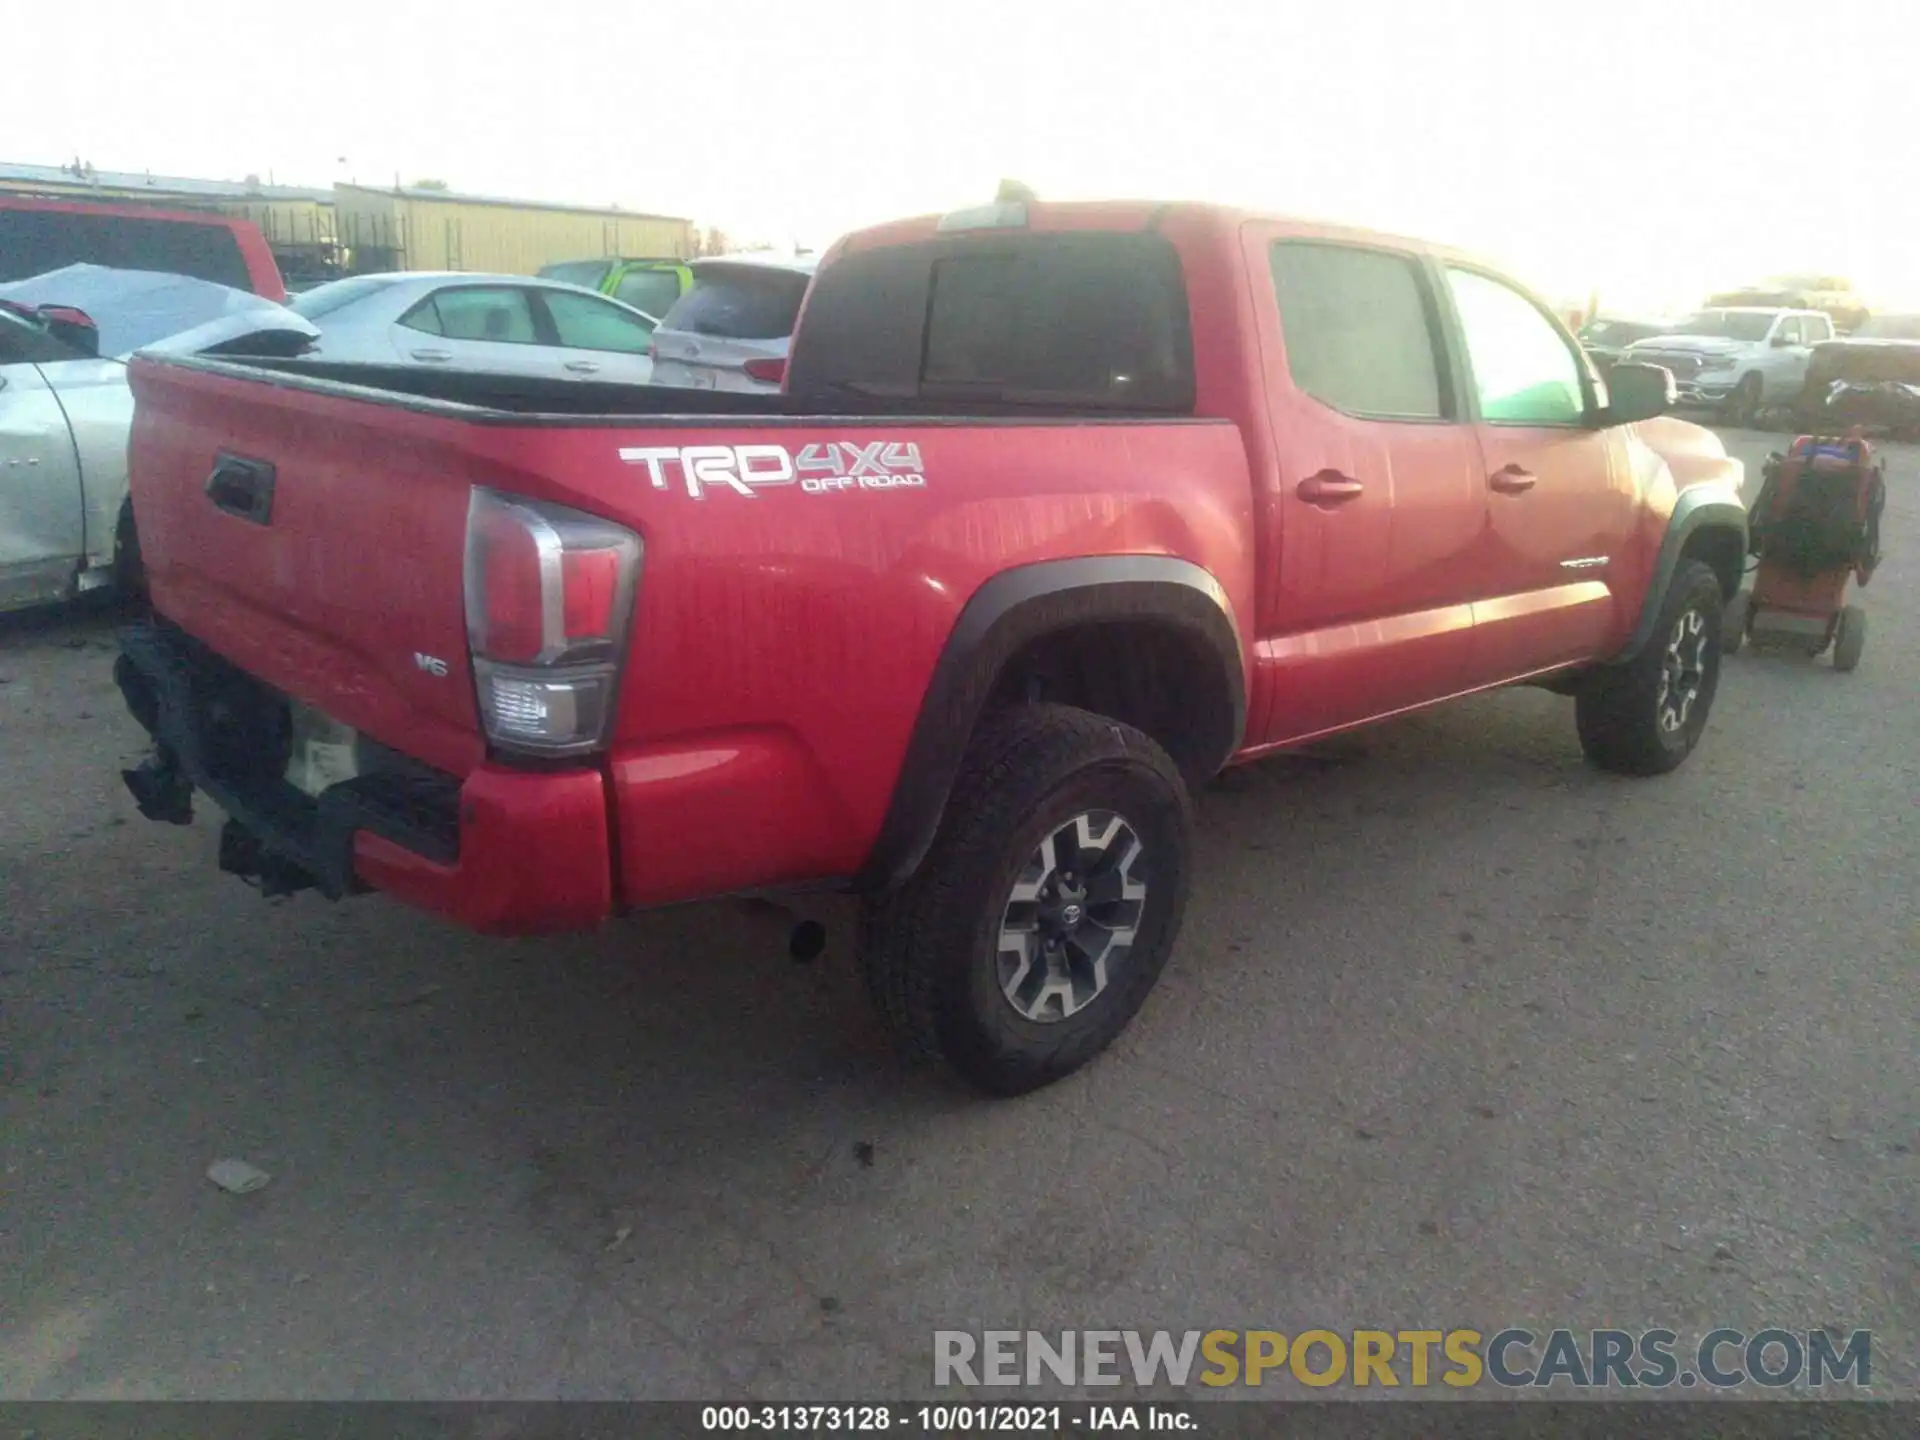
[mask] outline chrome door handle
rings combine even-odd
[[[410,352],[412,358],[424,362],[445,362],[452,359],[451,352],[434,349],[415,349]]]
[[[564,362],[564,369],[579,373],[597,373],[601,366],[595,362],[580,360]]]
[[[1515,494],[1522,493],[1532,488],[1537,482],[1537,477],[1531,473],[1516,465],[1509,465],[1494,473],[1489,479],[1490,487],[1500,493]]]

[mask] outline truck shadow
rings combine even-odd
[[[1090,1303],[1130,1284],[1161,1242],[1148,1210],[1118,1225],[1066,1175],[1090,1169],[1124,1193],[1182,1183],[1172,1156],[1233,1130],[1260,1138],[1237,1162],[1258,1172],[1341,1123],[1338,1096],[1363,1089],[1379,1036],[1344,1056],[1325,1037],[1354,1022],[1351,992],[1386,1014],[1481,963],[1450,937],[1456,916],[1510,864],[1515,816],[1549,808],[1569,844],[1591,832],[1593,807],[1565,801],[1615,784],[1584,769],[1562,700],[1532,694],[1475,703],[1229,774],[1200,798],[1198,879],[1179,950],[1141,1018],[1109,1055],[1070,1080],[1020,1102],[986,1104],[937,1071],[901,1063],[868,1010],[852,952],[853,907],[841,896],[803,906],[828,929],[825,954],[803,966],[785,956],[783,921],[718,903],[650,913],[578,938],[481,940],[379,899],[266,905],[211,869],[212,817],[181,833],[120,826],[93,840],[131,894],[105,900],[59,858],[26,858],[20,892],[50,891],[0,925],[37,963],[6,981],[4,1091],[23,1098],[20,1150],[50,1156],[35,1193],[68,1193],[98,1172],[129,1176],[127,1195],[175,1194],[170,1247],[153,1248],[111,1201],[64,1221],[66,1248],[25,1277],[35,1304],[57,1308],[76,1293],[139,1293],[141,1314],[197,1313],[202,1275],[170,1264],[173,1248],[216,1256],[248,1343],[281,1358],[273,1386],[224,1371],[156,1370],[162,1393],[312,1393],[346,1346],[386,1344],[360,1359],[370,1394],[450,1393],[393,1368],[395,1328],[350,1340],[339,1327],[372,1288],[389,1297],[392,1328],[467,1309],[482,1331],[555,1272],[587,1280],[576,1310],[628,1327],[626,1359],[688,1350],[680,1380],[643,1368],[577,1379],[590,1393],[708,1394],[774,1373],[767,1348],[702,1349],[700,1333],[819,1345],[809,1388],[909,1395],[925,1389],[925,1335],[954,1314],[1006,1320],[1028,1296]],[[1230,1113],[1193,1057],[1200,1043],[1254,1056],[1288,1110]],[[219,1154],[243,1156],[277,1177],[260,1196],[232,1202],[194,1179]],[[1198,1199],[1234,1233],[1257,1231],[1272,1196],[1250,1179]],[[47,1394],[138,1383],[103,1360],[48,1375]],[[1113,1094],[1155,1098],[1166,1119],[1109,1135]],[[128,1329],[105,1320],[94,1346],[177,1366]],[[1044,1234],[1045,1264],[1005,1243],[1008,1209]],[[1335,1223],[1340,1198],[1290,1201],[1302,1233]],[[293,1265],[307,1277],[300,1307],[282,1304]],[[473,1245],[487,1251],[484,1281],[455,1258]],[[220,1320],[207,1320],[197,1353],[217,1354]]]

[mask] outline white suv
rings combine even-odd
[[[1704,310],[1679,323],[1670,332],[1631,343],[1618,359],[1659,365],[1674,373],[1680,404],[1717,408],[1734,424],[1753,424],[1764,407],[1793,404],[1804,385],[1813,345],[1835,337],[1831,317],[1820,311],[1758,307],[1727,307]]]
[[[812,257],[789,259],[745,255],[691,260],[694,286],[668,310],[652,337],[653,385],[752,393],[779,392],[797,316],[818,260]]]

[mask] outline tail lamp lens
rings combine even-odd
[[[476,488],[469,507],[465,579],[468,634],[481,714],[490,742],[503,749],[544,756],[589,754],[605,745],[642,556],[641,539],[628,529],[573,509]]]
[[[771,384],[783,383],[788,361],[783,357],[747,359],[743,366],[744,372],[751,378],[762,383]]]

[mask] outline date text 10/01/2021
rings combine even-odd
[[[894,1404],[727,1406],[702,1406],[701,1429],[710,1432],[791,1432],[1024,1433],[1057,1434],[1067,1430],[1189,1433],[1198,1430],[1198,1418],[1185,1408],[1166,1405],[1077,1403],[1068,1405],[949,1404],[927,1405]]]

